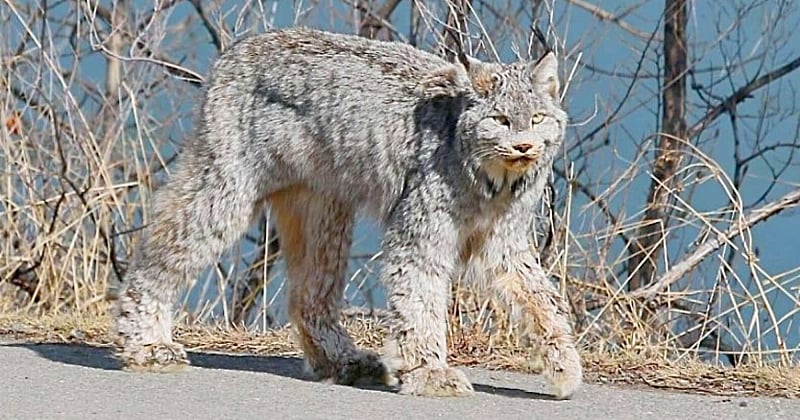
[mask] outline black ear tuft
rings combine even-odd
[[[537,39],[542,46],[544,50],[543,57],[549,53],[553,52],[553,48],[551,46],[547,41],[546,38],[536,24],[534,23],[532,30]]]
[[[458,61],[463,65],[466,70],[469,71],[470,69],[470,60],[468,56],[461,50],[459,50],[457,57]]]

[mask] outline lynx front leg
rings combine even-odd
[[[386,232],[384,240],[384,263],[382,279],[388,291],[388,302],[393,317],[384,357],[387,366],[400,380],[400,393],[425,396],[465,396],[473,393],[473,387],[463,372],[447,365],[446,314],[450,290],[450,278],[454,271],[454,263],[456,259],[456,230],[450,217],[442,209],[432,208],[431,203],[437,203],[436,197],[421,197],[423,192],[415,191],[395,211],[395,215]]]
[[[497,219],[485,244],[478,252],[481,258],[473,259],[479,263],[470,272],[486,280],[500,302],[510,315],[512,324],[531,348],[533,358],[532,367],[541,373],[550,384],[554,395],[561,399],[570,398],[582,383],[582,366],[579,353],[576,347],[569,317],[569,308],[565,300],[550,281],[535,257],[530,245],[534,236],[533,216],[544,190],[547,171],[541,171],[531,175],[529,182],[522,184],[526,187],[515,199],[508,210]],[[546,159],[540,164],[546,168],[552,163],[552,159]]]
[[[562,399],[570,397],[582,383],[582,367],[580,357],[574,341],[567,304],[550,282],[542,269],[529,252],[512,257],[509,266],[498,274],[493,283],[493,288],[504,304],[524,341],[531,346],[532,367],[546,378],[550,384],[555,397]]]

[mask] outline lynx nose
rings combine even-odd
[[[533,145],[529,143],[520,143],[513,146],[511,147],[516,151],[524,154],[525,153],[533,147]]]

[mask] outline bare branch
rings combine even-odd
[[[683,141],[687,136],[685,116],[686,110],[686,95],[687,51],[685,30],[688,17],[688,5],[686,0],[667,0],[664,7],[665,19],[664,29],[665,39],[663,45],[665,60],[664,77],[666,86],[663,91],[662,114],[662,134],[658,140],[651,184],[642,223],[630,246],[631,257],[628,270],[631,275],[630,289],[635,290],[651,282],[657,267],[659,251],[663,245],[664,233],[671,220],[668,208],[668,200],[678,184],[675,176],[683,158]]]
[[[616,15],[596,5],[584,0],[566,0],[570,3],[591,13],[599,19],[617,24],[621,28],[632,34],[645,39],[650,37],[649,33],[639,30],[622,20],[623,17],[631,11],[640,6],[643,2],[629,7],[627,11],[619,15]]]
[[[198,14],[201,18],[204,26],[208,32],[212,39],[212,41],[218,51],[223,51],[223,46],[221,38],[220,33],[214,26],[207,14],[201,0],[191,0],[190,2],[195,9]]]
[[[391,15],[400,3],[400,0],[387,0],[381,8],[376,11],[370,11],[368,6],[362,1],[358,1],[357,7],[362,14],[359,30],[359,35],[368,38],[377,38],[381,30],[386,27],[386,23],[390,22]]]
[[[755,79],[735,91],[732,95],[728,97],[719,104],[710,110],[697,122],[689,129],[689,136],[693,137],[699,134],[715,120],[724,113],[733,111],[738,104],[751,97],[752,93],[783,77],[800,68],[800,55],[788,63],[770,72]]]
[[[675,265],[655,282],[648,286],[630,293],[629,297],[651,300],[662,290],[679,280],[700,263],[703,259],[729,241],[755,225],[789,208],[796,206],[800,203],[800,186],[778,199],[751,211],[744,220],[736,223],[725,231],[696,248],[691,254]]]

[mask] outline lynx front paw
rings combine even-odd
[[[187,355],[182,345],[178,343],[159,343],[132,348],[124,348],[117,353],[117,357],[123,362],[123,370],[134,372],[143,372],[172,373],[186,371],[189,369],[189,363]]]
[[[400,379],[401,383],[400,394],[433,397],[460,397],[472,395],[474,392],[472,385],[464,373],[460,370],[448,367],[439,369],[423,368],[416,369],[410,372],[403,374]]]
[[[582,384],[582,366],[579,353],[574,345],[562,343],[558,344],[551,344],[543,346],[531,365],[539,367],[539,372],[543,375],[550,385],[554,397],[558,399],[570,399],[572,396]]]
[[[335,383],[345,385],[364,385],[376,383],[391,386],[397,382],[380,359],[377,354],[367,351],[361,351],[339,363],[335,376],[329,380]]]

